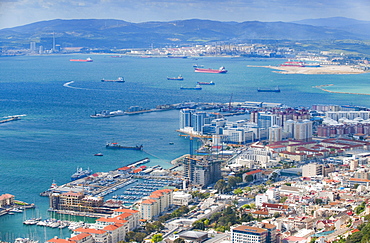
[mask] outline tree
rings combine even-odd
[[[239,195],[243,193],[243,190],[240,188],[238,188],[234,190],[233,193],[237,195]]]
[[[227,186],[226,182],[224,181],[226,180],[221,179],[217,181],[214,187],[218,192],[223,193],[225,190]]]
[[[149,234],[155,231],[156,231],[155,226],[154,225],[150,223],[146,223],[145,227],[145,231]]]
[[[162,234],[155,234],[154,236],[153,234],[151,241],[157,243],[155,242],[159,242],[163,240]]]
[[[228,178],[228,185],[232,188],[236,187],[237,183],[240,183],[241,182],[241,178],[240,177],[230,176]]]
[[[204,230],[204,224],[202,220],[198,220],[194,222],[193,223],[192,225],[195,229]]]
[[[134,241],[138,242],[142,242],[147,235],[145,233],[141,232],[137,232],[134,237]]]
[[[288,197],[285,196],[281,197],[279,201],[280,203],[284,203],[287,199],[287,198]]]
[[[174,243],[185,243],[185,240],[182,238],[178,238],[174,240]]]

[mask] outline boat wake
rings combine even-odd
[[[63,86],[68,88],[77,89],[83,90],[98,91],[118,91],[116,90],[108,90],[96,89],[84,88],[72,86],[70,85],[72,84],[76,81],[70,81],[65,83],[64,82]]]
[[[71,82],[68,82],[62,85],[65,87],[75,89],[90,90],[95,90],[93,89],[83,88],[71,86],[72,85],[69,85],[74,83],[74,81],[69,81]]]

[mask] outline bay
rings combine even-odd
[[[90,119],[90,115],[103,110],[125,110],[132,106],[140,106],[146,108],[153,108],[158,105],[180,103],[186,101],[206,102],[257,101],[282,103],[294,107],[303,106],[308,107],[314,104],[329,104],[370,106],[369,96],[329,93],[312,87],[317,85],[335,84],[327,89],[343,92],[370,93],[368,86],[369,73],[358,75],[290,75],[276,73],[272,70],[260,67],[248,67],[248,65],[258,66],[277,65],[285,60],[235,58],[227,57],[212,57],[177,59],[171,58],[145,58],[125,56],[121,58],[112,58],[107,55],[92,55],[94,62],[69,62],[70,58],[85,58],[89,56],[75,55],[52,55],[48,56],[0,57],[0,117],[12,115],[27,114],[21,120],[0,124],[0,171],[0,194],[8,193],[15,195],[16,199],[37,204],[37,210],[27,210],[25,215],[20,214],[0,216],[0,240],[11,241],[18,237],[29,237],[42,241],[55,237],[69,237],[70,233],[67,229],[59,230],[22,225],[23,217],[40,216],[44,218],[52,217],[47,211],[49,198],[40,197],[39,193],[47,189],[54,179],[58,185],[68,182],[77,167],[90,168],[95,172],[112,170],[146,157],[151,159],[150,165],[170,166],[169,162],[177,157],[189,152],[189,141],[178,136],[179,114],[177,110],[149,113],[131,116],[123,116],[106,119]],[[144,151],[118,151],[105,149],[105,144],[113,140],[130,146],[138,144],[144,144]],[[212,68],[226,67],[228,74],[214,74],[196,73],[192,70],[194,64]],[[202,90],[180,90],[180,86],[193,87],[199,81],[206,82],[213,81],[217,85],[203,86]],[[274,87],[279,86],[282,93],[257,93],[257,87]],[[125,77],[126,83],[110,83],[100,82],[102,78],[115,79],[121,76]],[[175,77],[181,74],[185,81],[166,80],[166,76]],[[102,157],[92,156],[99,152],[104,153]]]

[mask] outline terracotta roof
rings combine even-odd
[[[366,179],[352,178],[348,179],[351,181],[354,181],[357,182],[355,181],[360,182],[370,182],[370,180]]]
[[[79,234],[75,236],[70,238],[70,240],[73,240],[78,241],[90,236],[91,236],[90,234],[86,233],[82,233],[80,234]]]
[[[0,200],[8,199],[13,198],[14,198],[14,195],[8,194],[4,194],[0,196]]]
[[[243,231],[247,233],[249,232],[254,233],[263,233],[267,231],[268,230],[260,228],[248,226],[241,225],[243,226],[239,226],[233,229],[234,230]]]
[[[123,208],[121,209],[115,209],[114,212],[130,213],[132,214],[137,213],[139,213],[139,211],[130,209]]]
[[[110,231],[114,231],[118,229],[124,225],[121,224],[116,224],[112,225],[109,225],[105,227],[104,226],[104,230]]]
[[[67,196],[79,196],[84,195],[82,193],[78,193],[70,191],[71,192],[67,192],[60,195]]]
[[[100,218],[95,221],[100,222],[104,222],[119,223],[125,223],[129,221],[117,218]]]
[[[132,214],[130,213],[125,213],[127,212],[123,213],[115,217],[115,218],[120,219],[125,219],[132,216]]]
[[[255,171],[251,171],[244,174],[248,175],[252,175],[255,174],[260,173],[263,171],[261,170],[253,170]]]
[[[56,238],[54,238],[49,240],[46,242],[61,243],[75,243],[75,241],[71,240],[62,239]]]
[[[102,230],[87,228],[80,228],[73,230],[76,232],[81,232],[93,234],[103,234],[107,232],[103,230]]]
[[[265,215],[269,215],[268,211],[260,210],[252,212],[252,214]]]
[[[143,201],[142,200],[141,204],[152,204],[156,202],[156,200],[152,199],[148,199]]]
[[[117,169],[123,171],[128,170],[132,168],[125,166]]]

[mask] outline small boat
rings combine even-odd
[[[174,145],[174,142],[169,142],[169,145]]]
[[[94,156],[103,156],[103,154],[101,153],[98,153],[94,154]]]
[[[199,86],[200,85],[214,85],[216,84],[212,81],[208,82],[197,82]]]
[[[225,67],[221,67],[218,69],[205,68],[201,68],[195,67],[194,70],[195,72],[208,73],[227,73],[227,69],[226,71]]]
[[[125,81],[123,77],[119,77],[115,80],[111,80],[105,79],[100,80],[103,82],[115,82],[124,83]]]
[[[111,113],[107,111],[103,111],[99,113],[94,112],[96,113],[94,115],[90,115],[91,118],[109,118],[115,115],[109,114]]]
[[[117,143],[107,143],[106,146],[106,148],[113,149],[119,149],[136,150],[141,150],[143,149],[143,145],[129,146],[124,146]]]
[[[276,88],[272,89],[262,89],[258,88],[257,91],[260,92],[280,92],[280,88],[277,86]]]
[[[122,58],[122,56],[120,55],[112,55],[111,58]]]
[[[86,59],[70,59],[70,61],[79,62],[93,62],[93,59],[89,57]]]
[[[202,90],[202,88],[199,84],[194,87],[180,87],[181,90]]]
[[[167,77],[167,80],[184,80],[184,78],[180,75],[177,77]]]

